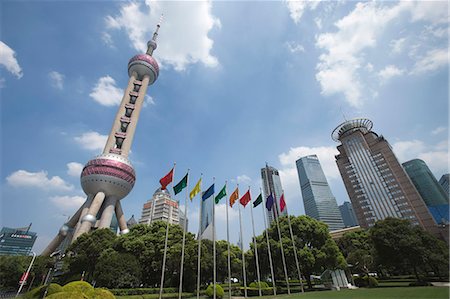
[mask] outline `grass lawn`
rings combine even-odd
[[[307,292],[303,294],[299,293],[288,295],[280,295],[276,297],[272,296],[264,296],[265,299],[274,299],[278,298],[289,299],[399,299],[403,298],[408,299],[449,299],[449,288],[445,287],[396,287],[392,288],[388,287],[386,288],[377,288],[369,289],[363,288],[354,290],[328,291]],[[115,297],[119,299],[149,299],[158,298],[158,294],[153,294],[151,295],[119,296]],[[248,297],[256,299],[260,297]]]

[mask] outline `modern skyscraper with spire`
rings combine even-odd
[[[346,121],[337,127],[332,134],[332,139],[341,143],[337,148],[339,153],[336,157],[336,162],[355,211],[360,226],[364,228],[372,227],[376,221],[390,217],[408,219],[414,224],[419,225],[437,236],[440,235],[437,225],[417,190],[395,156],[390,145],[384,137],[378,135],[371,130],[373,123],[369,119],[359,118]]]
[[[139,117],[148,86],[155,82],[159,74],[159,65],[152,55],[157,46],[156,41],[160,24],[158,24],[152,38],[147,44],[147,53],[133,56],[129,61],[128,66],[129,81],[114,121],[102,154],[91,160],[84,167],[81,174],[81,185],[87,196],[86,201],[78,210],[60,229],[58,234],[43,251],[42,255],[50,255],[66,237],[72,238],[72,242],[82,234],[88,232],[93,228],[109,228],[114,212],[119,222],[120,233],[124,234],[128,232],[126,221],[120,201],[132,190],[136,178],[134,169],[128,157]],[[68,236],[69,229],[73,229],[73,236]]]
[[[325,223],[328,225],[330,231],[338,230],[344,228],[343,219],[335,198],[332,193],[317,156],[315,155],[310,155],[301,158],[296,161],[297,168],[305,211],[306,215],[316,219]]]
[[[274,198],[274,205],[271,211],[266,213],[270,224],[277,216],[282,216],[287,215],[287,209],[281,212],[279,200],[283,192],[283,191],[279,174],[279,171],[275,168],[266,164],[266,167],[261,169],[261,174],[263,189],[264,198],[267,198],[271,193]]]

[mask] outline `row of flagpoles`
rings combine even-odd
[[[215,205],[219,203],[223,198],[226,198],[226,208],[228,264],[228,285],[229,296],[231,299],[231,274],[230,251],[229,234],[228,211],[228,205],[232,208],[236,201],[239,201],[238,208],[239,213],[240,235],[240,244],[242,255],[242,265],[244,289],[244,295],[247,299],[247,284],[242,232],[241,205],[245,208],[251,200],[250,187],[242,197],[239,197],[239,184],[231,195],[227,198],[227,181],[217,195],[215,195],[215,178],[212,185],[205,190],[201,195],[199,219],[198,249],[197,280],[197,298],[200,298],[200,270],[201,246],[202,232],[200,232],[202,215],[202,202],[213,196],[212,222],[213,260],[213,298],[216,299],[216,266]],[[189,169],[183,178],[174,186],[173,181],[176,166],[175,163],[173,167],[160,181],[162,191],[172,183],[175,195],[179,194],[183,189],[187,189],[184,204],[184,224],[180,270],[179,299],[182,297],[184,259],[187,213],[187,199],[189,195],[191,202],[202,189],[202,174],[192,190],[188,194],[189,186]],[[274,296],[276,296],[276,281],[274,275],[273,264],[268,233],[266,217],[266,210],[271,211],[275,203],[274,214],[277,228],[281,251],[281,255],[288,294],[290,294],[290,288],[278,217],[278,209],[276,203],[276,199],[272,193],[266,199],[266,209],[262,206],[269,262]],[[255,254],[256,269],[259,292],[259,296],[262,296],[260,271],[253,215],[253,209],[260,205],[263,201],[262,193],[260,188],[260,194],[253,202],[253,206],[251,209],[251,216]],[[162,268],[159,299],[162,299],[169,230],[169,218],[168,216],[166,226],[164,250]],[[288,223],[293,247],[296,266],[302,293],[304,291],[294,238],[290,220],[288,215]],[[280,197],[280,211],[283,212],[286,207],[284,192]],[[153,209],[155,205],[153,202]],[[153,217],[153,210],[151,214]]]

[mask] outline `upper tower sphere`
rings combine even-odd
[[[138,54],[131,58],[128,64],[128,73],[130,77],[135,71],[137,74],[137,79],[142,80],[146,75],[150,77],[149,84],[150,85],[154,83],[158,77],[159,73],[159,68],[158,64],[154,58],[150,55],[146,54]]]

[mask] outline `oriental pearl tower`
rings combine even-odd
[[[153,52],[157,47],[156,41],[160,24],[158,24],[152,38],[147,44],[147,53],[136,55],[129,60],[128,67],[129,81],[102,154],[91,160],[84,167],[81,174],[81,185],[87,196],[86,201],[78,210],[60,229],[57,235],[49,244],[41,255],[51,255],[66,237],[69,231],[73,231],[72,242],[82,234],[90,231],[94,228],[110,228],[113,212],[117,216],[121,235],[129,232],[120,202],[133,188],[136,178],[134,169],[128,158],[129,153],[139,116],[146,93],[147,87],[155,82],[158,77],[159,71],[158,63],[152,56]]]

